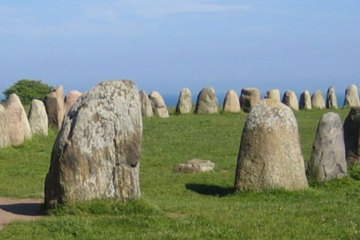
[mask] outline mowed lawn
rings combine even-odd
[[[171,115],[169,119],[151,118],[144,119],[143,150],[141,165],[141,185],[142,195],[141,200],[125,203],[107,200],[99,200],[65,207],[52,212],[41,220],[30,222],[19,222],[10,224],[0,231],[0,239],[360,239],[360,182],[347,177],[324,184],[311,183],[309,190],[294,192],[288,192],[281,190],[258,193],[234,193],[232,189],[242,130],[247,114],[188,115]],[[49,167],[51,150],[57,132],[51,131],[49,137],[37,137],[16,148],[0,149],[0,196],[25,197],[42,197],[45,176]],[[309,160],[318,121],[327,110],[297,111],[296,116],[298,120],[304,158]],[[193,158],[207,159],[216,163],[215,171],[208,173],[193,173],[185,174],[174,172],[173,168],[175,164],[184,162]],[[335,110],[344,120],[350,109]]]

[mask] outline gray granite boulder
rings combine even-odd
[[[282,102],[289,107],[294,110],[298,110],[299,108],[299,104],[297,96],[295,92],[290,90],[289,90],[285,92],[283,96]]]
[[[244,112],[250,112],[253,107],[260,101],[261,97],[261,93],[259,89],[255,88],[243,88],[241,92],[240,101],[241,108],[242,108]]]
[[[64,117],[66,111],[64,103],[64,90],[62,86],[57,86],[57,87],[51,90],[51,91],[46,97],[44,101],[48,118],[48,120],[49,126],[53,128],[58,130],[61,128]]]
[[[329,87],[327,91],[326,103],[326,107],[329,108],[336,108],[334,109],[338,108],[338,103],[336,94],[335,89],[334,87]]]
[[[181,114],[191,113],[192,111],[192,95],[190,89],[186,88],[185,88],[180,91],[180,92],[178,100],[176,107],[176,113]]]
[[[214,88],[210,87],[205,87],[199,92],[196,105],[195,112],[195,113],[202,114],[207,114],[218,113],[218,100]]]
[[[322,91],[318,90],[312,95],[311,99],[312,107],[313,108],[320,109],[324,109],[326,107],[324,95]]]
[[[31,105],[31,107],[29,113],[29,122],[31,130],[33,135],[40,135],[47,136],[48,134],[48,118],[46,112],[45,106],[43,102],[39,100],[35,99],[33,99]]]
[[[148,96],[146,92],[142,90],[140,90],[139,93],[141,104],[141,108],[142,116],[145,117],[152,117],[153,115],[153,111],[151,103]]]
[[[168,110],[164,100],[160,93],[156,91],[154,91],[149,94],[149,99],[151,103],[154,115],[163,118],[168,118],[169,116]]]
[[[356,85],[352,84],[354,85],[350,85],[345,91],[344,107],[351,107],[360,106],[359,97],[358,89]]]
[[[236,91],[232,90],[228,90],[226,94],[224,100],[223,106],[223,110],[224,112],[228,112],[235,113],[240,112],[241,108],[240,109],[240,104],[239,97]]]
[[[305,90],[300,96],[300,100],[299,107],[300,109],[311,110],[312,108],[311,98],[310,94],[308,90]]]

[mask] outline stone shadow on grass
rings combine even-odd
[[[15,204],[6,204],[0,205],[0,209],[1,209],[8,212],[19,215],[32,216],[41,216],[45,214],[44,210],[43,205],[42,203],[17,203]]]
[[[187,189],[203,195],[215,196],[219,197],[223,197],[234,193],[235,191],[233,187],[223,187],[215,185],[199,184],[193,183],[189,183],[185,185]]]

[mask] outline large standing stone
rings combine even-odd
[[[29,114],[29,122],[31,129],[33,135],[40,135],[47,136],[48,134],[48,118],[46,112],[45,106],[43,102],[39,100],[35,99],[32,100],[30,111]]]
[[[320,109],[324,109],[326,107],[325,102],[324,95],[322,91],[318,90],[312,95],[311,99],[312,107],[315,108]]]
[[[243,88],[241,92],[240,100],[241,108],[242,108],[244,112],[250,112],[253,107],[259,102],[261,98],[261,94],[259,89],[255,88]]]
[[[351,85],[346,89],[345,94],[344,107],[351,107],[358,106],[360,105],[359,100],[358,90],[357,86],[353,84],[354,85]]]
[[[344,125],[344,138],[345,142],[346,158],[348,168],[352,167],[353,166],[360,166],[360,138],[359,140],[360,134],[359,136],[360,128],[360,107],[352,107],[348,115],[345,120]]]
[[[176,113],[180,114],[184,114],[192,112],[192,95],[190,89],[186,88],[182,89],[179,95],[179,96],[176,108]]]
[[[297,122],[292,110],[281,103],[278,103],[273,100],[263,100],[250,111],[243,130],[237,164],[235,180],[235,189],[243,191],[256,191],[276,189],[297,190],[308,188],[305,172],[304,161],[301,150]]]
[[[151,103],[154,115],[163,118],[168,118],[169,116],[168,110],[164,100],[160,93],[156,91],[154,91],[149,94],[149,99]]]
[[[345,151],[344,136],[342,122],[340,116],[336,113],[330,112],[325,114],[324,114],[318,125],[314,145],[313,147],[310,161],[308,163],[307,170],[307,174],[309,177],[321,182],[328,181],[335,178],[340,178],[344,177],[347,173],[347,167],[345,155]]]
[[[64,101],[65,107],[65,111],[68,112],[71,107],[75,104],[77,100],[82,94],[82,93],[76,90],[73,90],[69,92],[65,97]]]
[[[310,91],[306,90],[301,94],[300,99],[299,107],[300,109],[311,110],[312,108],[311,97],[309,92]]]
[[[8,135],[7,122],[8,122],[7,119],[5,108],[0,103],[0,148],[4,148],[10,146],[11,144],[9,134]]]
[[[32,135],[31,130],[27,116],[22,104],[19,98],[16,94],[11,94],[8,99],[6,104],[7,126],[9,137],[10,137],[11,145],[16,146],[21,145],[25,139],[31,138]]]
[[[210,87],[205,87],[199,92],[196,105],[195,112],[195,113],[202,114],[207,114],[218,113],[218,100],[216,96],[216,92],[215,92],[214,88]]]
[[[64,98],[64,91],[62,86],[55,87],[57,88],[52,89],[50,93],[46,96],[45,101],[45,105],[48,117],[48,122],[50,127],[54,128],[59,130],[61,128],[65,113]]]
[[[232,90],[228,90],[226,94],[224,99],[223,108],[224,112],[230,112],[235,113],[240,112],[241,108],[240,109],[240,104],[239,97],[236,91]]]
[[[140,196],[139,175],[139,170],[141,150],[142,126],[141,110],[138,89],[132,81],[128,80],[121,81],[109,81],[101,83],[84,94],[70,110],[65,119],[54,145],[51,158],[51,165],[45,181],[45,208],[53,208],[59,203],[61,204],[94,199],[110,198],[120,200],[136,199]]]
[[[278,89],[273,89],[268,91],[267,90],[265,98],[268,99],[272,99],[276,101],[277,102],[281,102],[280,90]]]
[[[147,117],[152,117],[153,115],[153,111],[151,103],[148,96],[146,92],[142,90],[140,90],[139,93],[141,104],[141,108],[142,116]]]
[[[284,93],[282,101],[284,104],[288,106],[294,110],[298,110],[299,109],[299,105],[297,96],[294,91],[289,90]]]
[[[327,91],[326,103],[326,107],[329,108],[338,108],[337,96],[336,95],[335,88],[333,87],[329,87]]]

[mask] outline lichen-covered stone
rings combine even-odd
[[[76,90],[73,90],[69,92],[65,97],[64,101],[65,109],[66,114],[72,106],[73,105],[74,105],[77,100],[82,94],[82,93]]]
[[[142,90],[140,90],[139,93],[141,104],[141,108],[142,116],[145,117],[152,117],[153,115],[153,111],[151,103],[148,96],[146,92]]]
[[[336,108],[334,109],[338,108],[338,103],[336,94],[335,89],[334,87],[329,87],[327,91],[326,103],[326,107],[329,108]]]
[[[267,90],[265,98],[267,99],[271,99],[276,101],[277,102],[281,102],[280,90],[278,89],[273,89],[268,91]]]
[[[289,90],[284,93],[282,101],[285,105],[289,106],[290,108],[294,110],[298,110],[299,108],[299,104],[297,96],[294,91]]]
[[[0,103],[0,148],[4,148],[10,146],[11,144],[9,134],[8,135],[7,122],[8,122],[7,119],[5,108]]]
[[[240,107],[240,102],[239,97],[236,91],[232,90],[228,90],[226,94],[224,100],[223,106],[223,110],[224,112],[228,112],[235,113],[240,112],[241,108]]]
[[[29,113],[29,122],[31,129],[33,135],[40,135],[47,136],[48,134],[48,118],[46,112],[45,106],[43,102],[39,100],[35,99],[33,99],[31,105],[31,107]]]
[[[319,90],[318,90],[312,95],[311,99],[312,107],[318,109],[324,109],[326,106],[323,92]]]
[[[240,101],[241,108],[242,108],[244,112],[250,112],[253,107],[259,102],[261,98],[261,94],[259,89],[255,88],[243,88],[241,92]]]
[[[177,164],[174,169],[176,170],[174,171],[185,172],[206,172],[213,171],[215,166],[215,163],[214,163],[209,160],[195,159],[191,159],[193,160],[190,160],[185,163]]]
[[[299,107],[300,109],[311,110],[312,108],[311,97],[309,92],[310,91],[306,90],[301,94],[300,99]]]
[[[70,203],[87,200],[109,198],[124,201],[130,199],[135,199],[140,196],[139,175],[139,164],[141,152],[142,122],[139,94],[136,86],[131,80],[109,81],[103,82],[82,95],[65,117],[63,125],[54,144],[51,159],[51,165],[45,181],[45,208],[51,208],[59,204]]]
[[[154,115],[163,118],[168,118],[169,116],[168,110],[164,100],[160,93],[156,91],[154,91],[149,94],[149,99],[151,103]]]
[[[344,177],[347,173],[347,167],[345,155],[345,149],[343,127],[342,122],[340,116],[336,113],[330,112],[324,114],[318,125],[317,130],[310,161],[308,162],[307,171],[307,175],[311,178],[321,182],[328,181],[335,178],[340,178]]]
[[[281,103],[266,99],[262,101],[252,109],[248,116],[243,130],[237,164],[235,180],[235,189],[242,191],[258,191],[275,189],[298,190],[308,188],[307,180],[305,174],[304,160],[302,154],[300,144],[297,121],[291,109]]]
[[[359,99],[358,89],[356,85],[352,84],[354,85],[350,85],[345,91],[344,107],[351,107],[360,106]]]
[[[49,126],[53,128],[58,130],[61,128],[65,113],[66,112],[64,104],[64,90],[62,86],[57,86],[57,87],[51,90],[51,91],[46,97],[44,101],[48,118],[48,120]]]
[[[180,92],[178,100],[176,107],[176,113],[181,114],[191,113],[192,111],[192,95],[190,89],[186,88],[185,88],[180,91]]]
[[[213,87],[205,87],[200,91],[198,95],[197,100],[195,111],[195,113],[202,114],[207,114],[218,113],[218,99],[216,95],[216,93]]]
[[[348,115],[345,120],[344,125],[344,138],[345,142],[346,158],[348,168],[352,167],[353,166],[360,166],[360,141],[359,136],[360,138],[360,106],[358,107],[352,107]]]

